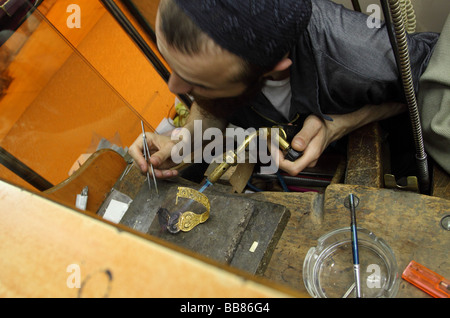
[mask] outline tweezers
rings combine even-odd
[[[159,195],[156,179],[154,172],[153,166],[150,160],[151,157],[147,142],[146,134],[145,133],[144,124],[142,120],[141,121],[142,130],[143,136],[143,145],[144,157],[148,165],[149,163],[151,168],[154,183],[157,195],[158,193]],[[147,169],[147,180],[149,188],[150,192],[151,190],[151,186],[149,172]]]

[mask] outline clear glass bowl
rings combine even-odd
[[[306,289],[313,298],[331,298],[356,297],[356,292],[352,259],[351,231],[349,227],[335,230],[319,238],[317,247],[310,248],[303,263],[303,278]],[[358,239],[362,298],[391,298],[396,296],[399,286],[399,273],[395,257],[390,247],[382,240],[366,229],[358,227]]]

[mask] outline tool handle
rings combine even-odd
[[[297,160],[299,158],[303,155],[303,152],[300,152],[295,150],[289,147],[285,154],[285,156],[288,160],[293,161]]]
[[[406,268],[402,274],[402,278],[432,296],[436,298],[450,298],[450,281],[446,279],[442,276],[434,272],[422,265],[414,261],[411,261]]]

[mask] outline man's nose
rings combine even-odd
[[[175,94],[188,94],[192,91],[193,87],[193,86],[188,83],[179,77],[179,76],[174,73],[172,73],[169,79],[168,86],[170,91]]]

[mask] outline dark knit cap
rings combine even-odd
[[[307,26],[311,17],[312,7],[311,0],[175,0],[178,6],[192,19],[194,23],[214,40],[217,44],[251,63],[261,66],[274,66],[291,49]]]

